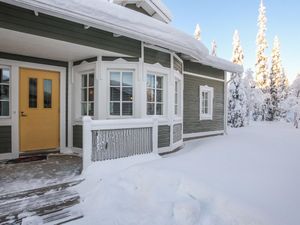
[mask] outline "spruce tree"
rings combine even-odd
[[[211,55],[213,56],[217,56],[217,45],[215,40],[213,40],[211,44]]]
[[[258,27],[258,31],[256,39],[257,50],[256,53],[256,65],[255,63],[256,69],[256,77],[257,87],[263,90],[264,91],[266,91],[268,86],[268,59],[266,55],[265,56],[265,51],[268,47],[266,37],[266,32],[267,28],[266,25],[267,21],[266,14],[266,8],[263,3],[263,0],[261,0],[260,7],[259,6]]]
[[[280,99],[278,90],[280,86],[281,75],[282,71],[281,63],[280,50],[280,44],[277,35],[274,39],[271,61],[272,65],[271,66],[271,70],[269,78],[269,96],[266,100],[267,111],[266,120],[271,121],[273,121],[280,114],[279,109]]]
[[[199,41],[201,40],[201,29],[199,24],[197,24],[195,30],[194,34],[194,38]]]
[[[228,100],[228,124],[232,127],[236,128],[245,126],[245,118],[247,114],[247,110],[246,97],[244,86],[242,80],[242,74],[232,74],[232,80],[229,85],[228,92],[229,99]],[[241,65],[243,65],[244,56],[242,47],[241,47],[239,34],[238,31],[234,31],[233,42],[233,54],[232,59],[233,63]]]

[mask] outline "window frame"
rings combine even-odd
[[[8,108],[9,112],[8,115],[2,116],[0,114],[0,119],[6,119],[11,118],[11,103],[12,105],[11,99],[11,95],[12,95],[11,91],[11,87],[12,83],[11,84],[12,78],[12,70],[10,66],[0,65],[0,69],[8,69],[9,71],[9,82],[7,83],[0,83],[0,86],[8,86],[9,93],[9,97],[8,100],[0,100],[2,102],[8,102]]]
[[[95,71],[85,71],[79,73],[80,77],[80,111],[79,113],[81,117],[88,116],[92,117],[93,119],[95,116],[95,99],[96,95],[95,90],[96,82],[95,84],[96,76]],[[90,101],[89,98],[89,89],[94,89],[94,96],[93,101]],[[82,92],[85,88],[87,92],[87,101],[82,101]],[[94,82],[93,86],[90,86],[89,83],[89,78],[92,73],[94,77]],[[93,115],[89,115],[88,105],[92,103],[93,105]],[[87,77],[87,86],[85,87],[84,88],[82,84],[83,80],[83,76],[86,75]],[[87,114],[85,115],[82,114],[82,104],[86,104],[86,109]]]
[[[151,117],[163,117],[167,115],[166,108],[168,102],[166,98],[167,97],[166,92],[168,87],[167,86],[167,78],[166,80],[167,74],[164,74],[166,73],[151,70],[147,70],[149,71],[146,71],[146,79],[145,77],[146,83],[146,90],[145,88],[146,94],[146,100],[145,98],[146,106],[146,116]],[[147,86],[148,76],[149,75],[154,75],[155,77],[155,84],[154,88],[150,88]],[[147,93],[148,89],[154,90],[155,92],[155,101],[153,102],[148,102],[148,98]],[[158,89],[157,89],[156,85],[157,81],[157,77],[162,77],[163,85],[163,87]],[[155,105],[154,110],[154,115],[148,114],[148,104],[153,104]],[[162,102],[157,102],[157,90],[158,90],[162,91],[162,95],[163,99]],[[162,113],[161,115],[157,115],[157,104],[161,104],[162,106]]]
[[[199,114],[200,120],[213,120],[213,111],[214,107],[213,103],[214,99],[214,88],[206,85],[204,86],[200,85],[199,90]],[[202,104],[203,100],[202,93],[208,93],[208,106],[207,104],[208,109],[208,113],[203,113],[202,110],[203,109]]]
[[[133,118],[135,115],[135,98],[136,100],[135,93],[135,69],[120,68],[116,69],[107,68],[108,94],[108,105],[107,103],[108,109],[108,117],[111,118]],[[132,86],[124,86],[125,88],[127,87],[132,88],[132,101],[123,101],[123,93],[122,95],[123,85],[122,80],[124,71],[125,72],[131,72],[132,74]],[[111,81],[110,78],[111,72],[115,72],[120,73],[120,86],[111,86],[110,81]],[[120,101],[111,101],[111,90],[110,92],[111,87],[120,87]],[[111,102],[120,103],[120,115],[111,115],[110,106]],[[125,103],[131,103],[132,105],[132,115],[123,115],[123,108],[122,104]]]

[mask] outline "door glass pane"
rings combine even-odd
[[[118,87],[111,87],[110,90],[110,101],[120,101],[120,88]]]
[[[9,83],[10,77],[10,73],[9,69],[3,68],[1,69],[0,70],[0,83]]]
[[[125,87],[127,88],[122,88],[122,100],[125,101],[133,101],[133,88],[129,87]]]
[[[163,91],[161,90],[157,90],[157,102],[163,102]]]
[[[155,113],[155,104],[153,103],[148,103],[147,106],[147,115],[154,115]]]
[[[92,87],[94,86],[94,74],[92,73],[90,74],[89,75],[89,86]]]
[[[112,115],[119,116],[120,114],[120,103],[110,103],[110,115]]]
[[[147,101],[150,102],[155,102],[155,89],[147,89]]]
[[[125,116],[132,116],[133,114],[133,104],[131,103],[123,103],[122,106],[122,115]]]
[[[157,88],[162,89],[163,87],[163,77],[157,76],[157,85],[156,83],[157,87]]]
[[[44,80],[44,108],[52,108],[52,80]]]
[[[7,85],[0,85],[0,100],[9,100],[9,86]]]
[[[94,88],[89,88],[89,101],[94,101]]]
[[[110,86],[120,86],[120,72],[111,72],[110,75]]]
[[[122,81],[122,85],[125,86],[133,86],[133,77],[132,72],[123,72]]]
[[[88,106],[88,115],[90,116],[94,116],[94,103],[89,103]]]
[[[35,78],[29,78],[29,108],[37,108],[37,79]]]
[[[163,105],[161,104],[157,104],[156,107],[156,115],[163,115]]]
[[[7,101],[0,101],[0,116],[9,116],[9,102]]]
[[[87,74],[83,74],[82,77],[82,87],[87,87]]]
[[[147,74],[147,87],[151,88],[155,88],[155,75],[153,75],[149,74],[148,76]]]
[[[86,102],[87,100],[87,89],[85,88],[86,89],[82,89],[81,92],[82,92],[81,97],[81,101]]]
[[[85,116],[86,114],[87,116],[87,103],[82,103],[81,106],[81,115]]]

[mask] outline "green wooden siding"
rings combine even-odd
[[[169,147],[170,145],[170,126],[166,125],[160,125],[162,126],[158,126],[158,148]]]
[[[120,37],[114,37],[112,33],[94,28],[84,29],[84,25],[70,21],[51,16],[41,13],[37,16],[34,15],[33,11],[4,3],[0,3],[0,27],[8,29],[31,34],[69,42],[96,48],[128,55],[136,57],[140,57],[141,53],[141,42],[133,39],[122,36]]]
[[[189,61],[184,61],[184,71],[187,72],[204,75],[209,76],[214,78],[223,79],[224,79],[224,71],[222,70],[216,69],[209,66],[206,66],[202,64]]]
[[[11,130],[11,126],[0,126],[0,154],[7,153],[11,153],[12,151],[12,141]]]
[[[184,75],[184,117],[183,130],[184,134],[203,132],[215,131],[224,130],[224,83],[222,82],[212,80],[194,76]],[[213,120],[200,120],[200,105],[199,86],[201,85],[206,85],[214,88],[213,113]]]
[[[82,142],[83,136],[83,129],[82,125],[74,125],[73,128],[73,147],[80,148],[82,148],[83,144]]]
[[[145,63],[153,64],[158,63],[159,63],[163,66],[169,68],[171,67],[171,63],[170,54],[163,52],[161,52],[157,50],[145,47],[144,50],[144,59]]]
[[[173,127],[173,143],[177,143],[177,142],[182,140],[182,124],[174,124]]]

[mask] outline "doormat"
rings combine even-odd
[[[17,159],[13,159],[6,162],[6,164],[13,164],[20,163],[31,162],[36,161],[45,160],[47,159],[47,155],[37,155],[39,156],[34,156],[22,157]]]

